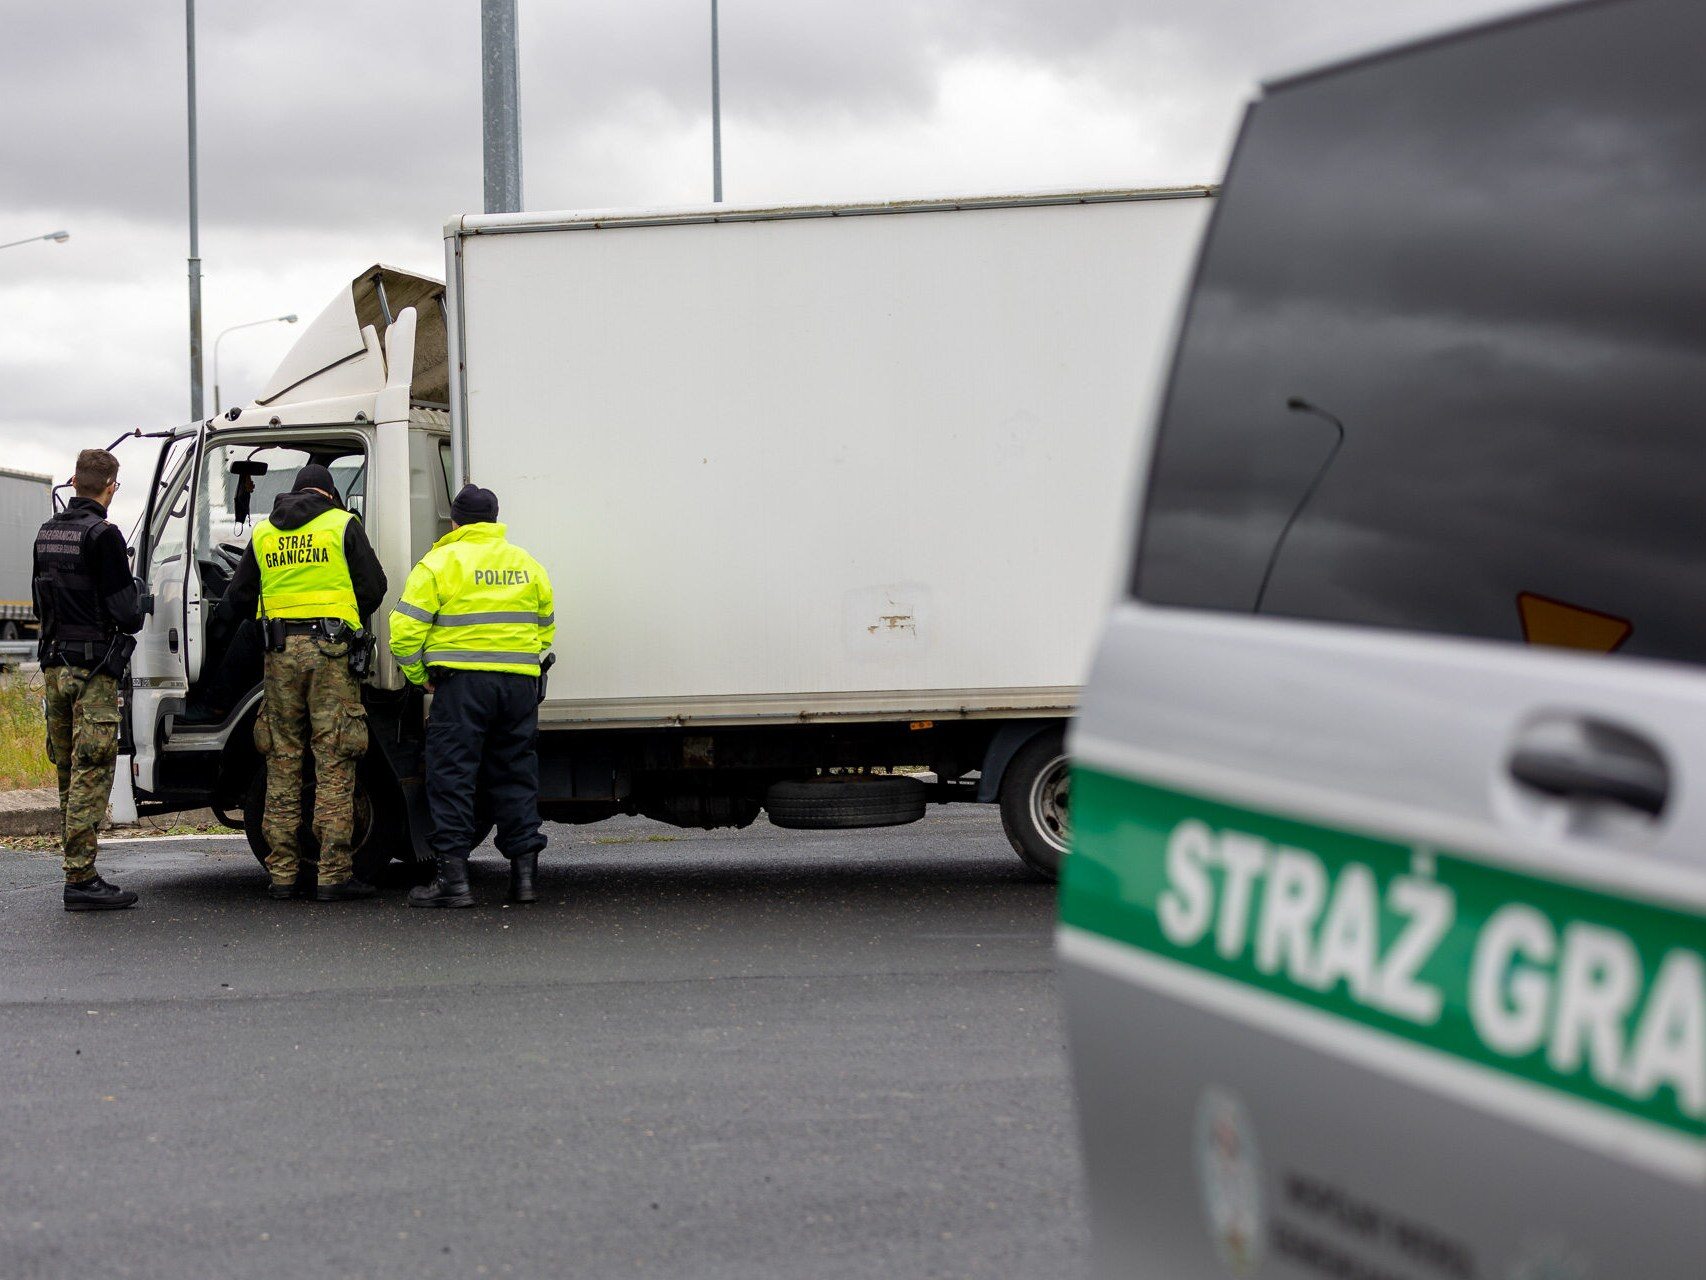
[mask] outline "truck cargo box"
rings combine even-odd
[[[32,550],[36,532],[52,513],[51,495],[52,479],[46,475],[0,468],[0,639],[9,640],[34,632],[35,622],[31,593]]]
[[[544,722],[636,725],[1069,714],[1076,701],[1096,629],[1123,559],[1118,528],[1135,473],[1140,423],[1151,408],[1212,192],[1195,187],[865,206],[464,217],[447,227],[453,443],[461,473],[498,492],[511,534],[544,562],[557,584],[559,655]]]

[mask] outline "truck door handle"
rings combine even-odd
[[[1669,795],[1669,769],[1662,754],[1645,739],[1622,728],[1593,719],[1553,720],[1538,729],[1532,736],[1549,740],[1520,742],[1509,757],[1507,769],[1514,780],[1526,788],[1560,799],[1603,801],[1618,804],[1655,818],[1662,813]],[[1558,728],[1570,729],[1570,741],[1559,741]]]

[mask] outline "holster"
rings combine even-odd
[[[556,658],[554,653],[547,653],[541,661],[537,683],[537,702],[542,704],[546,697],[549,670],[554,665]]]
[[[138,644],[135,636],[117,632],[112,638],[103,661],[98,669],[117,678],[122,676]]]
[[[286,631],[283,619],[269,617],[264,619],[266,639],[266,649],[271,652],[280,653],[284,652],[286,647]]]
[[[376,636],[370,631],[354,631],[349,633],[349,643],[348,660],[352,675],[359,681],[363,680],[371,673],[376,646]]]

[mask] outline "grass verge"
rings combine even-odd
[[[55,785],[56,773],[46,755],[44,721],[41,702],[43,689],[41,673],[16,672],[0,675],[0,791]]]

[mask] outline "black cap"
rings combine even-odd
[[[452,518],[457,525],[496,521],[499,511],[498,499],[491,490],[478,487],[471,483],[465,485],[453,500],[451,511]]]
[[[323,465],[311,463],[304,466],[296,473],[292,492],[301,492],[312,489],[320,490],[337,498],[339,493],[330,471]]]

